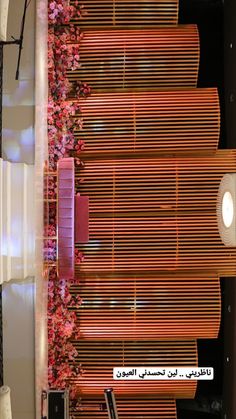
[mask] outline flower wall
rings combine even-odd
[[[90,94],[90,87],[85,83],[78,82],[70,83],[67,77],[67,70],[76,70],[80,66],[79,59],[79,49],[80,41],[83,36],[78,27],[69,23],[71,18],[82,18],[83,14],[83,6],[79,2],[75,2],[75,6],[68,6],[68,1],[59,0],[54,1],[49,1],[48,12],[48,81],[49,85],[48,112],[48,130],[49,152],[49,165],[51,169],[54,169],[59,158],[78,154],[83,148],[83,141],[76,141],[72,131],[76,128],[82,129],[82,121],[80,117],[79,105],[75,100],[82,96],[86,96]],[[69,96],[72,90],[77,93],[75,98]]]
[[[79,59],[79,45],[83,35],[77,25],[70,24],[70,20],[82,19],[85,12],[83,6],[80,2],[76,1],[72,7],[67,1],[62,0],[48,1],[48,136],[49,158],[48,167],[49,173],[45,187],[46,214],[45,223],[44,259],[48,264],[48,344],[49,352],[48,379],[50,388],[62,389],[69,386],[71,397],[75,394],[75,390],[69,384],[71,378],[76,377],[80,372],[80,368],[74,364],[77,352],[72,343],[80,336],[76,326],[76,316],[75,311],[82,302],[78,295],[71,295],[70,286],[75,283],[75,278],[70,281],[60,280],[57,276],[56,262],[57,254],[56,243],[57,217],[56,190],[57,186],[55,172],[58,160],[63,157],[74,156],[77,167],[83,165],[78,156],[84,145],[83,141],[75,140],[74,129],[82,129],[82,121],[78,101],[79,96],[86,96],[90,94],[90,89],[87,84],[78,82],[70,83],[67,78],[67,70],[75,70],[80,66]],[[83,260],[83,255],[76,249],[76,264]],[[76,96],[71,95],[73,91]]]

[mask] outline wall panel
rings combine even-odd
[[[162,153],[184,151],[190,151],[195,152],[199,150],[210,151],[217,151],[220,129],[220,114],[218,94],[216,89],[191,89],[187,90],[150,92],[93,94],[86,99],[80,99],[81,116],[83,120],[83,130],[75,131],[76,137],[85,141],[85,155],[95,157],[100,154],[104,156],[124,153],[131,153],[158,152]]]
[[[154,158],[98,160],[87,160],[83,169],[76,171],[76,180],[79,181],[82,177],[83,181],[76,189],[82,195],[89,195],[90,203],[90,214],[95,218],[99,216],[114,217],[122,216],[124,218],[131,215],[172,215],[177,213],[208,212],[216,213],[217,198],[218,190],[221,179],[226,172],[236,172],[236,160],[235,153],[230,151],[226,153],[219,150],[215,155],[198,157]]]
[[[136,400],[131,399],[127,400],[118,400],[116,401],[119,419],[164,419],[176,419],[176,404],[175,400],[164,399],[162,400],[149,400],[147,403],[147,400]],[[91,399],[86,400],[82,399],[80,400],[79,411],[75,412],[73,410],[73,417],[83,419],[107,419],[108,415],[106,409],[105,410],[104,398],[99,399],[101,400]]]
[[[178,0],[152,0],[148,1],[144,0],[101,0],[97,1],[93,0],[83,0],[84,9],[85,11],[82,19],[74,19],[73,23],[78,24],[80,28],[84,29],[91,28],[114,27],[147,26],[168,25],[177,24],[178,16]],[[74,0],[71,0],[71,4],[74,5]]]
[[[131,342],[127,341],[120,342],[110,341],[100,343],[95,341],[88,342],[80,340],[75,343],[78,354],[76,361],[82,371],[82,375],[72,382],[78,386],[78,397],[90,398],[91,396],[101,398],[105,388],[112,387],[117,397],[127,399],[132,398],[136,399],[145,398],[160,398],[167,397],[182,398],[193,398],[196,390],[196,381],[176,380],[161,381],[157,380],[147,380],[145,383],[140,380],[113,380],[113,367],[129,366],[160,367],[176,367],[187,366],[192,367],[197,366],[197,350],[196,341],[174,342],[159,342],[147,341],[143,342],[135,341]]]
[[[79,285],[71,288],[71,294],[79,294],[83,302],[79,309],[77,309],[78,325],[81,339],[88,340],[105,341],[109,339],[114,340],[142,340],[151,339],[155,341],[162,339],[210,338],[217,337],[219,331],[221,311],[220,280],[215,275],[201,276],[166,276],[150,275],[145,277],[136,275],[104,275],[81,276]]]
[[[205,270],[214,271],[223,276],[236,274],[236,248],[226,248],[221,241],[218,230],[216,211],[217,194],[220,180],[224,173],[236,171],[235,151],[229,150],[221,150],[207,157],[199,157],[143,159],[86,161],[85,166],[80,175],[85,177],[79,189],[82,194],[87,193],[90,197],[90,240],[88,244],[79,246],[85,255],[85,260],[80,268],[81,272],[133,271],[137,270],[148,271],[184,271]]]
[[[80,46],[80,59],[81,67],[77,70],[68,72],[68,78],[71,82],[80,80],[86,82],[91,86],[93,91],[100,91],[155,88],[196,87],[199,61],[199,40],[197,27],[193,25],[192,25],[144,30],[85,31]]]
[[[88,244],[80,245],[79,249],[84,253],[85,259],[79,268],[81,272],[127,271],[132,272],[139,270],[146,272],[157,271],[214,271],[223,276],[236,275],[236,249],[225,247],[221,241],[218,230],[216,215],[206,213],[202,215],[173,216],[161,217],[153,216],[148,218],[144,217],[108,218],[90,218],[90,240]]]

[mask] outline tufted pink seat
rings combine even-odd
[[[75,242],[80,243],[86,243],[89,239],[89,230],[88,226],[89,220],[89,200],[87,196],[75,195],[74,158],[63,158],[58,161],[58,274],[59,278],[69,279],[74,277],[74,268],[75,260],[74,256],[75,246]]]
[[[68,279],[74,277],[74,246],[75,244],[74,239],[75,235],[74,228],[75,200],[74,162],[74,158],[63,158],[58,161],[58,272],[59,278],[63,278]]]

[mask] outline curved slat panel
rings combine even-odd
[[[112,387],[118,398],[124,397],[125,398],[151,398],[155,395],[158,398],[167,397],[182,398],[193,398],[196,390],[196,381],[150,380],[145,381],[145,383],[140,380],[124,381],[126,380],[113,380],[113,367],[126,366],[130,367],[139,366],[149,367],[153,366],[164,367],[176,367],[187,366],[192,367],[197,366],[197,350],[196,341],[176,342],[154,342],[150,341],[144,342],[132,342],[128,341],[122,342],[109,341],[100,343],[94,342],[79,341],[75,343],[78,354],[76,361],[81,367],[83,371],[82,375],[73,381],[78,387],[78,396],[87,397],[102,397],[104,388]]]
[[[135,271],[140,270],[148,272],[152,271],[203,270],[215,271],[222,275],[236,275],[236,248],[226,248],[221,241],[218,231],[216,216],[208,213],[183,216],[152,217],[118,218],[90,218],[90,242],[86,245],[79,247],[85,256],[85,260],[81,266],[81,272],[128,271]]]
[[[74,23],[79,25],[83,29],[91,28],[112,27],[143,26],[141,27],[149,26],[166,25],[177,24],[178,14],[178,0],[101,0],[97,1],[93,0],[83,0],[83,3],[85,12],[83,18],[72,21]],[[74,5],[74,0],[71,0],[71,4]]]
[[[236,167],[235,152],[230,150],[222,150],[211,156],[203,158],[161,159],[129,160],[128,165],[121,163],[120,168],[120,173],[117,179],[114,173],[114,162],[104,163],[104,170],[99,174],[95,171],[91,171],[90,163],[96,167],[99,162],[86,162],[85,172],[93,174],[94,178],[107,176],[106,171],[110,163],[113,171],[112,175],[108,175],[108,183],[100,184],[93,180],[89,181],[87,190],[85,185],[83,191],[91,195],[91,218],[90,222],[91,240],[89,244],[80,248],[85,254],[85,261],[81,267],[81,272],[108,271],[134,271],[140,269],[144,271],[187,270],[213,270],[223,276],[236,274],[236,248],[225,248],[219,236],[216,214],[217,191],[221,177],[225,172],[235,172]]]
[[[86,82],[92,87],[93,91],[121,90],[147,88],[154,88],[195,87],[197,82],[199,59],[199,41],[197,27],[193,25],[187,26],[180,26],[173,28],[159,28],[154,30],[85,31],[80,46],[80,57],[81,67],[77,70],[68,72],[68,77],[70,81],[74,81],[78,80]]]
[[[175,400],[164,399],[162,400],[131,400],[133,399],[125,400],[120,400],[116,399],[117,410],[119,415],[119,419],[164,419],[176,419],[176,404]],[[107,419],[107,412],[104,403],[104,399],[99,400],[89,399],[81,399],[78,412],[73,412],[73,417],[83,419]]]
[[[170,276],[164,277],[153,276],[143,277],[124,275],[118,277],[114,275],[96,275],[80,278],[80,284],[71,288],[72,293],[79,294],[83,302],[77,311],[79,331],[81,339],[90,340],[143,340],[150,339],[155,340],[176,338],[180,339],[189,338],[213,338],[218,336],[221,312],[220,281],[215,275],[186,277],[182,276]]]
[[[188,90],[152,92],[92,94],[88,99],[80,99],[81,115],[83,119],[83,130],[75,133],[79,139],[84,139],[86,145],[85,152],[86,156],[93,156],[123,153],[161,152],[196,151],[200,150],[209,151],[215,151],[218,147],[220,124],[220,114],[218,94],[216,89],[196,89]]]
[[[197,158],[175,158],[171,159],[163,158],[129,159],[105,160],[88,160],[82,170],[76,172],[76,179],[84,178],[84,182],[79,184],[79,192],[83,195],[89,194],[90,200],[90,213],[94,218],[100,216],[124,217],[132,215],[171,215],[181,212],[193,211],[198,212],[211,211],[215,214],[216,209],[218,190],[222,177],[226,171],[232,172],[236,171],[236,160],[226,156],[220,152],[213,156]]]
[[[59,160],[57,168],[58,170],[58,274],[59,278],[69,279],[74,277],[74,202],[75,198],[74,177],[74,158],[64,158]]]

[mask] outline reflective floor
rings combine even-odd
[[[34,319],[35,287],[35,282],[33,277],[22,281],[14,281],[4,282],[2,289],[3,311],[3,355],[4,385],[8,385],[11,390],[11,396],[12,412],[13,418],[22,419],[31,419],[35,417],[35,396],[34,392],[35,370],[34,364],[35,360],[34,333],[35,328]]]
[[[36,388],[36,419],[41,418],[41,391],[47,387],[47,281],[43,274],[42,251],[43,223],[43,171],[45,162],[48,156],[47,129],[47,58],[47,0],[43,0],[37,3],[36,30],[36,70],[35,99],[36,103],[35,110],[35,168],[36,214],[36,277],[35,275],[36,287],[35,320],[35,366]]]

